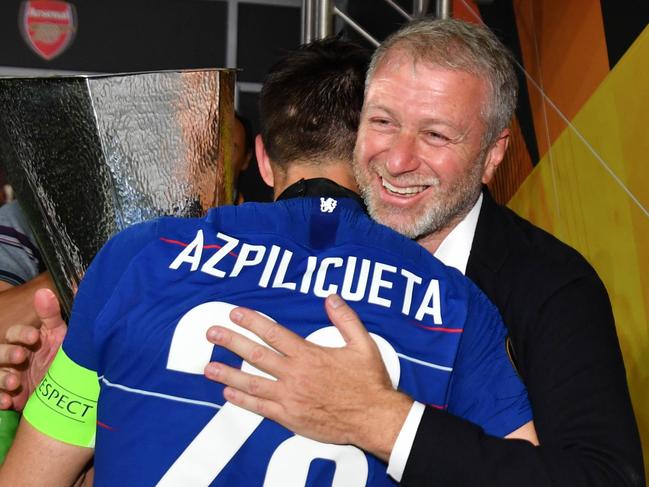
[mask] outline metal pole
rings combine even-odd
[[[333,35],[333,23],[334,9],[333,0],[302,0],[302,43],[307,43]]]
[[[428,11],[429,5],[429,0],[414,0],[413,3],[413,17],[420,17],[426,15]]]
[[[316,30],[315,34],[317,39],[321,39],[333,35],[333,0],[320,0],[319,2],[316,21]]]
[[[356,22],[350,17],[336,7],[334,7],[334,14],[338,16],[358,33],[376,47],[380,45],[379,41],[377,40],[367,32]]]
[[[437,0],[436,5],[436,17],[443,19],[451,18],[452,14],[452,0]]]
[[[412,18],[410,15],[393,0],[383,0],[407,20],[411,20]]]
[[[301,42],[306,43],[311,42],[314,38],[314,22],[315,14],[314,16],[315,4],[316,0],[302,0],[302,19]]]

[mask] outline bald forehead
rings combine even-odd
[[[415,76],[418,68],[422,67],[427,68],[435,69],[439,68],[444,69],[449,69],[444,65],[436,62],[423,56],[415,56],[410,49],[406,48],[400,44],[397,44],[384,53],[375,65],[373,71],[369,73],[366,82],[366,95],[370,86],[377,76],[382,77],[389,76],[389,73],[402,69],[404,67],[408,67],[411,74]]]
[[[384,53],[376,62],[372,71],[368,73],[366,80],[366,88],[370,84],[376,73],[387,68],[395,68],[407,63],[414,64],[415,60],[413,56],[406,50],[398,46],[394,46]]]
[[[489,84],[487,79],[474,71],[460,67],[455,67],[449,66],[444,63],[438,63],[431,58],[427,58],[423,56],[414,56],[410,50],[404,48],[397,44],[388,50],[375,65],[370,77],[367,79],[365,95],[367,95],[371,86],[379,79],[383,81],[390,78],[393,74],[400,70],[405,73],[409,73],[412,78],[416,78],[423,72],[456,72],[459,80],[474,79],[478,81],[484,91],[489,92]]]
[[[478,58],[476,58],[476,54],[457,41],[449,40],[445,42],[435,41],[425,36],[418,36],[414,36],[400,39],[382,52],[376,50],[373,69],[369,74],[368,79],[381,67],[388,63],[403,62],[411,62],[413,66],[422,65],[434,68],[438,67],[451,70],[463,71],[488,80],[488,65]]]

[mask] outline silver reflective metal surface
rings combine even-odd
[[[73,292],[89,263],[101,246],[115,233],[129,225],[163,215],[201,216],[208,208],[232,202],[234,180],[230,165],[233,116],[234,70],[203,70],[133,73],[114,75],[0,79],[0,156],[27,216],[61,295],[65,310],[69,311]]]

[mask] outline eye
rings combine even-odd
[[[385,127],[391,125],[391,120],[387,118],[383,117],[373,117],[370,119],[370,123],[377,126],[381,127]]]
[[[430,131],[425,133],[428,142],[434,145],[444,145],[448,143],[451,139],[443,134],[439,132],[435,131]]]

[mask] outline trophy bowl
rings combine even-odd
[[[234,184],[231,166],[235,69],[201,69],[170,71],[21,78],[0,78],[0,156],[49,270],[57,287],[64,312],[69,315],[74,293],[82,276],[95,254],[110,237],[127,226],[161,216],[195,217],[203,215],[209,207],[232,203]]]

